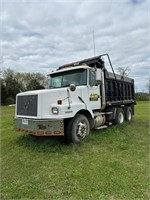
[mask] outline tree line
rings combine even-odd
[[[149,101],[150,99],[150,94],[145,92],[139,92],[135,93],[135,99],[138,101]]]
[[[4,105],[13,104],[15,103],[16,95],[17,94],[21,92],[25,92],[25,91],[42,89],[46,88],[47,84],[47,80],[46,76],[40,73],[24,73],[16,72],[13,70],[9,68],[5,69],[1,69],[1,75],[0,79],[1,83],[1,104]]]

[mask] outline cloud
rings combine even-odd
[[[7,0],[2,1],[1,12],[1,19],[2,29],[1,33],[2,43],[1,41],[2,47],[3,67],[9,67],[17,71],[24,72],[40,72],[46,74],[60,65],[93,56],[93,29],[95,36],[96,55],[105,53],[109,53],[113,63],[115,70],[119,67],[127,66],[131,67],[131,76],[135,79],[138,90],[144,90],[144,86],[149,73],[149,65],[150,61],[149,56],[148,42],[149,28],[148,29],[149,18],[148,14],[149,10],[149,4],[148,0],[125,0],[121,1],[117,0],[113,1],[61,1],[46,1],[24,0],[22,1],[18,0],[12,1]]]

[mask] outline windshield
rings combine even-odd
[[[84,69],[77,69],[79,70],[74,70],[63,72],[52,74],[50,75],[49,84],[49,88],[57,88],[69,86],[71,84],[75,84],[76,86],[81,85],[86,85],[86,70]]]

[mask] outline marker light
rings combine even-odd
[[[57,100],[57,104],[60,105],[62,104],[62,100]]]
[[[47,136],[48,135],[52,134],[52,132],[50,131],[46,131]]]
[[[40,135],[44,134],[44,131],[38,131],[37,133]]]
[[[61,131],[54,131],[54,134],[58,135],[61,134]]]

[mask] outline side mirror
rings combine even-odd
[[[96,79],[97,81],[101,81],[102,79],[101,75],[102,77],[102,70],[98,68],[97,67],[96,74]]]
[[[69,89],[70,87],[70,91],[72,91],[72,92],[76,90],[76,85],[74,84],[70,84]]]

